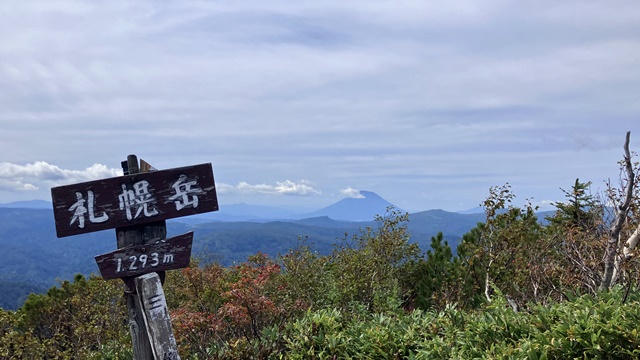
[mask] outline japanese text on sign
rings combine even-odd
[[[209,163],[194,166],[126,176],[53,188],[52,193],[57,232],[59,237],[110,228],[127,226],[218,210],[213,174]]]

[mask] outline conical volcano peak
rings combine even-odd
[[[358,192],[362,195],[361,196],[367,199],[380,199],[384,200],[384,199],[374,192],[362,190]]]
[[[364,191],[352,191],[349,196],[333,204],[308,215],[311,216],[327,216],[335,220],[360,221],[372,221],[376,215],[382,215],[386,213],[388,207],[392,207],[394,205],[373,192]]]

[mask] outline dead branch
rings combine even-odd
[[[625,189],[625,196],[621,204],[617,207],[614,221],[610,230],[609,238],[607,244],[604,261],[605,261],[603,280],[600,286],[601,290],[609,289],[614,283],[623,258],[617,257],[620,246],[620,235],[625,221],[626,221],[630,205],[633,197],[633,193],[635,185],[635,177],[631,160],[631,154],[629,149],[630,135],[630,131],[627,132],[624,147],[625,154],[624,163],[627,176],[627,183]]]

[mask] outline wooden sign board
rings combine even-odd
[[[218,210],[218,204],[212,167],[209,163],[197,165],[130,175],[52,188],[51,190],[57,236],[62,237],[113,228],[125,227]]]
[[[191,253],[193,237],[193,231],[151,244],[126,247],[106,254],[96,256],[95,258],[102,276],[105,280],[135,276],[152,272],[156,272],[184,268],[189,265]]]

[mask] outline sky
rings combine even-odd
[[[545,206],[563,199],[561,188],[568,190],[577,178],[593,182],[592,192],[602,191],[608,178],[617,183],[626,131],[631,131],[631,150],[640,150],[640,1],[429,1],[325,0],[303,1],[258,0],[236,1],[5,1],[0,8],[0,203],[36,199],[51,200],[50,187],[121,175],[120,162],[133,153],[160,169],[212,162],[220,205],[242,203],[315,210],[365,190],[374,192],[407,212],[434,209],[457,211],[477,207],[489,193],[489,187],[510,184],[518,200]]]

